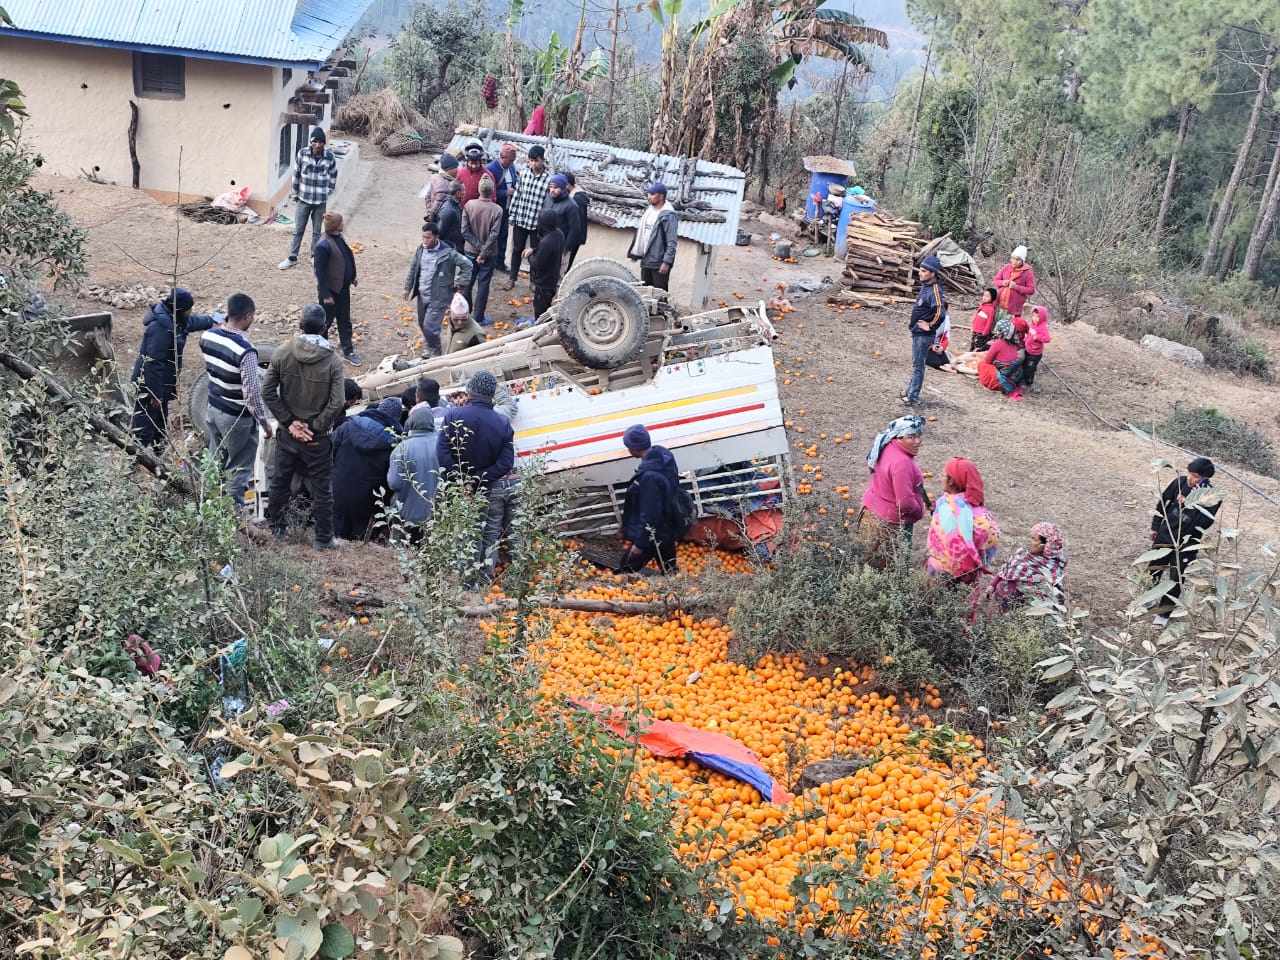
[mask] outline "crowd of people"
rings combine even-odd
[[[976,376],[983,387],[1020,402],[1025,392],[1035,392],[1036,372],[1051,339],[1048,307],[1028,304],[1036,289],[1035,271],[1027,261],[1028,250],[1020,244],[997,273],[991,287],[986,288],[971,321],[972,332],[968,351],[953,359],[949,353],[951,325],[940,260],[931,254],[919,266],[920,288],[908,321],[912,342],[912,371],[900,399],[908,406],[918,405],[927,367]]]
[[[984,481],[976,464],[964,458],[948,459],[943,472],[943,489],[936,501],[930,498],[916,460],[924,441],[925,419],[914,414],[896,419],[876,436],[866,459],[870,474],[858,517],[857,534],[870,564],[882,569],[909,557],[915,526],[929,514],[925,567],[930,576],[946,582],[971,585],[973,610],[1006,611],[1033,601],[1061,603],[1065,596],[1068,559],[1063,531],[1047,520],[1032,525],[1029,541],[998,562],[1002,542],[1000,527],[986,503]],[[1221,504],[1211,482],[1216,467],[1208,458],[1197,457],[1166,487],[1152,515],[1151,536],[1154,557],[1148,563],[1153,579],[1167,587],[1152,611],[1156,626],[1165,626],[1181,592],[1184,573],[1194,560]]]

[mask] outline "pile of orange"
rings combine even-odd
[[[725,877],[736,882],[741,910],[772,919],[786,918],[797,906],[790,890],[793,879],[821,860],[859,864],[868,878],[887,870],[904,893],[902,922],[938,921],[950,894],[973,896],[962,884],[977,871],[1004,876],[1042,896],[1057,893],[1027,831],[979,795],[976,780],[985,763],[979,739],[952,736],[945,754],[930,741],[935,722],[928,712],[944,706],[939,691],[930,687],[902,697],[875,691],[873,670],[768,655],[752,667],[729,661],[730,630],[722,621],[676,613],[663,618],[566,612],[556,614],[550,634],[530,651],[543,670],[542,690],[554,703],[565,697],[583,698],[726,734],[754,751],[769,774],[787,787],[807,764],[833,758],[858,758],[865,764],[852,775],[805,792],[784,808],[770,804],[751,787],[691,763],[642,757],[636,790],[646,796],[657,781],[676,792],[682,817],[678,854],[690,860],[721,862]],[[640,599],[645,588],[630,578],[607,576],[585,586],[580,596],[602,599]],[[711,563],[746,566],[729,555],[681,545],[681,568],[695,574]],[[813,893],[819,909],[834,909],[833,891],[823,887]]]

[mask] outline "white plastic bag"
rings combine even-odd
[[[464,317],[469,316],[470,310],[470,306],[464,296],[459,292],[455,292],[450,305],[450,315],[458,317]]]
[[[226,210],[230,212],[239,213],[245,208],[251,193],[251,188],[247,186],[238,190],[228,191],[220,195],[210,203],[212,207]]]

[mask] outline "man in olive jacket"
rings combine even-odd
[[[330,430],[345,408],[344,368],[342,360],[323,334],[327,324],[324,308],[316,303],[304,308],[300,334],[276,351],[263,384],[263,400],[281,429],[277,431],[267,513],[274,534],[283,537],[287,528],[287,514],[295,473],[303,477],[312,496],[316,549],[333,549],[332,455]]]
[[[422,227],[422,241],[412,259],[405,281],[404,296],[406,300],[417,299],[417,319],[424,341],[424,357],[438,356],[442,353],[441,322],[448,309],[454,293],[464,291],[470,286],[473,273],[472,263],[465,254],[452,248],[440,238],[438,225],[433,221],[428,221]]]

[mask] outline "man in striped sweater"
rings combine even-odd
[[[243,507],[245,492],[251,479],[259,441],[259,425],[268,439],[273,435],[262,394],[257,351],[246,335],[255,317],[255,302],[245,293],[237,293],[228,298],[226,318],[223,323],[203,333],[200,344],[209,380],[207,434],[210,451],[229,476],[228,490],[237,507]]]

